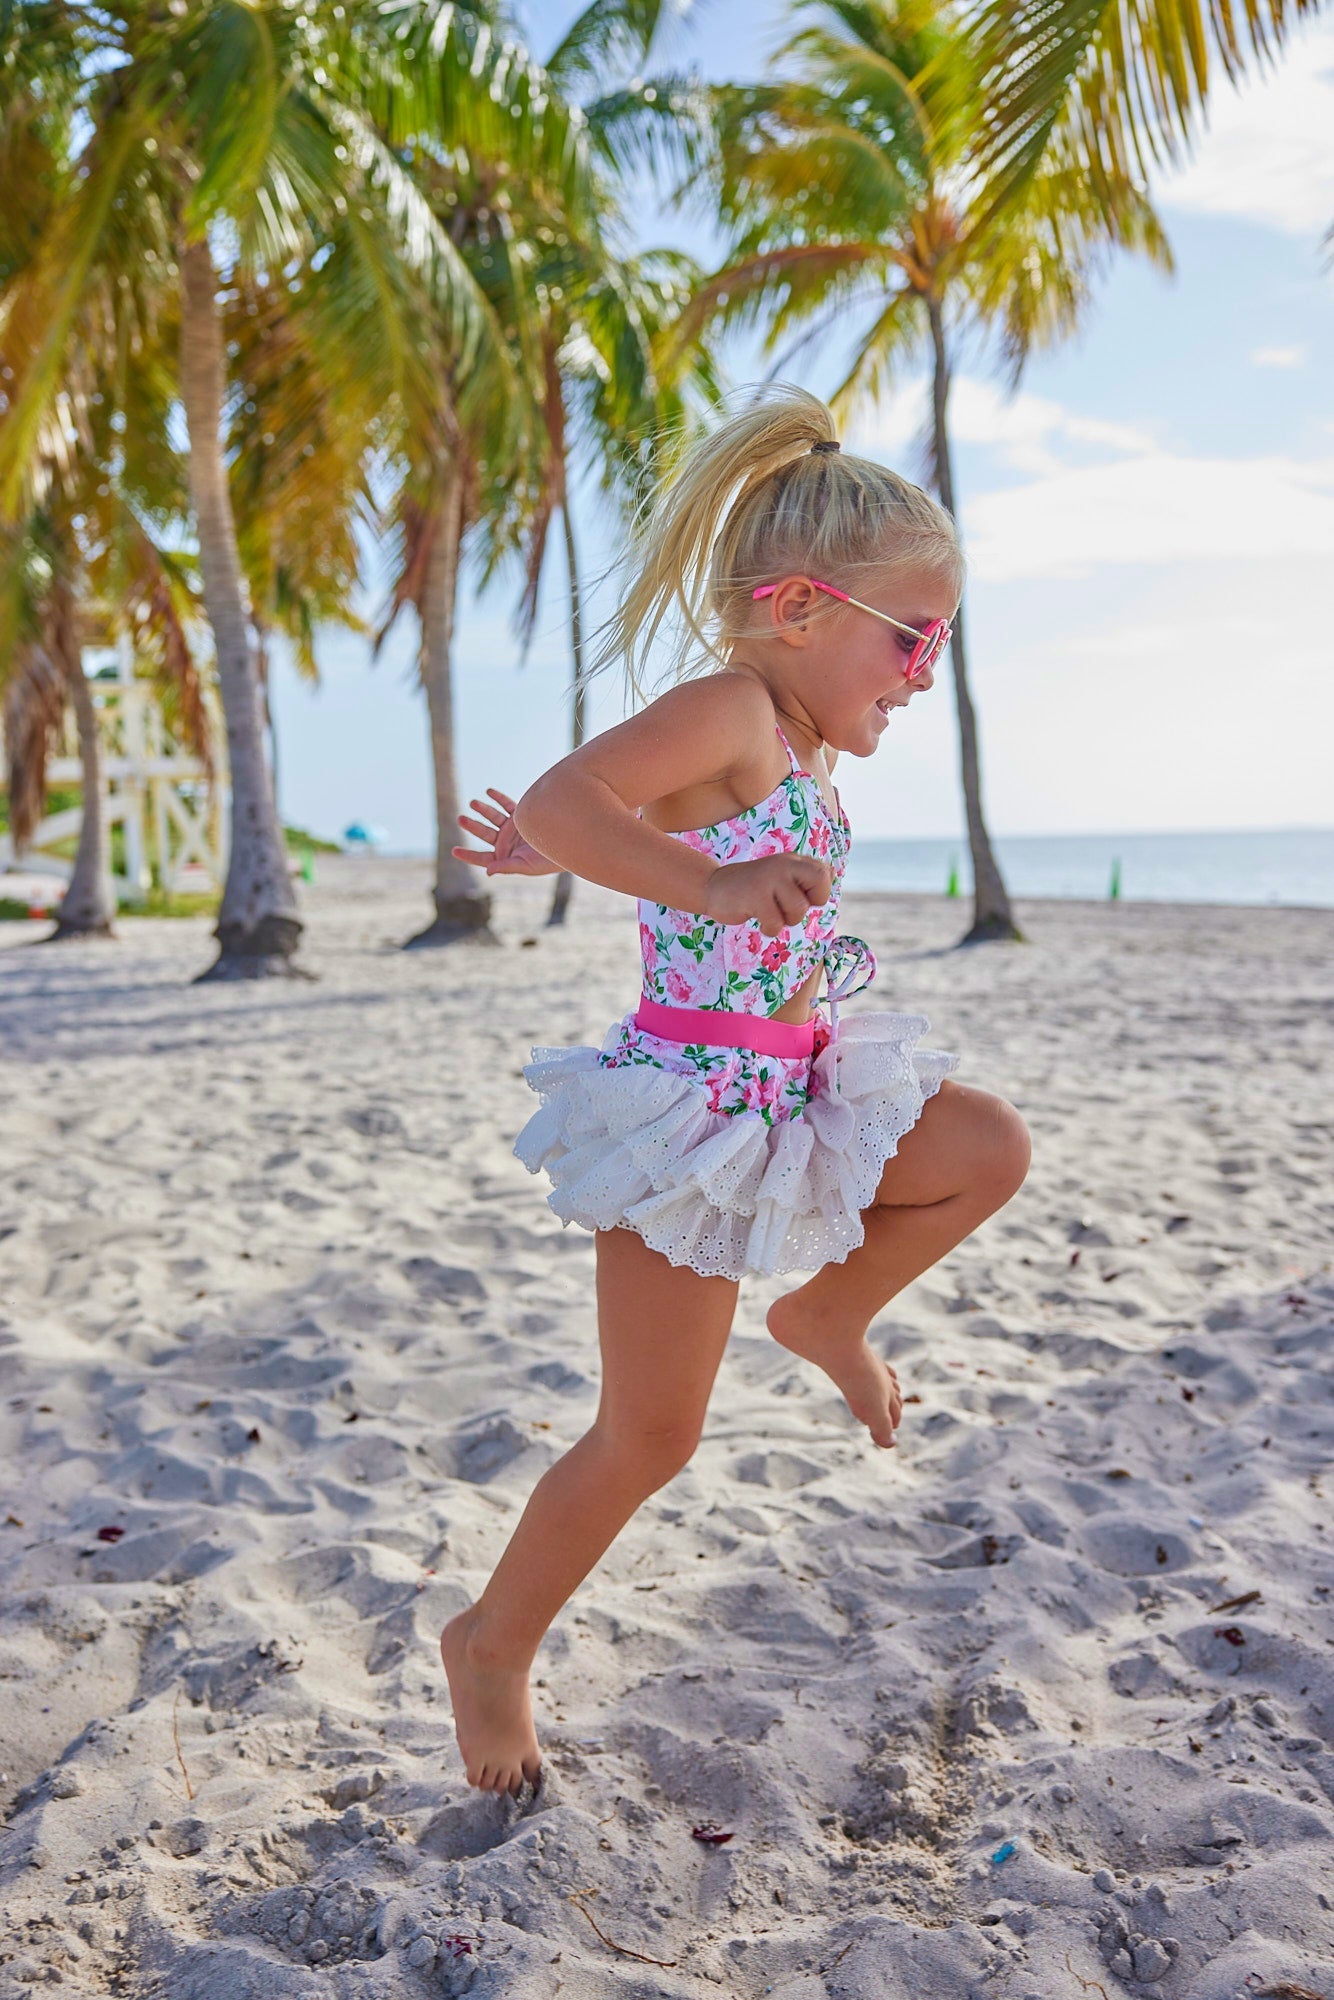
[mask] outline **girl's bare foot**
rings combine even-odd
[[[525,1779],[536,1785],[542,1764],[532,1717],[527,1670],[514,1670],[488,1658],[479,1637],[477,1606],[469,1606],[449,1621],[441,1634],[441,1653],[450,1688],[457,1739],[469,1783],[480,1788],[518,1794]]]
[[[896,1430],[902,1408],[902,1397],[896,1374],[867,1344],[864,1333],[827,1323],[802,1300],[803,1287],[778,1299],[769,1310],[766,1321],[771,1334],[782,1346],[819,1366],[841,1391],[853,1416],[866,1425],[876,1444],[888,1449],[896,1444]]]

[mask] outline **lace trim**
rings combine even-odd
[[[828,1044],[812,1064],[820,1080],[801,1118],[768,1125],[757,1112],[711,1113],[704,1088],[692,1079],[644,1065],[607,1069],[594,1048],[535,1049],[523,1073],[542,1101],[515,1141],[514,1153],[532,1173],[545,1169],[553,1182],[548,1204],[561,1219],[590,1229],[631,1227],[672,1263],[708,1275],[778,1274],[842,1261],[865,1239],[861,1211],[871,1205],[883,1168],[959,1058],[916,1045],[929,1024],[921,1015],[866,1014],[844,1023],[837,1044]],[[837,1093],[832,1072],[835,1049],[839,1066]]]

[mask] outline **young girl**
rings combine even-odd
[[[568,870],[639,899],[644,995],[596,1048],[535,1049],[525,1075],[542,1100],[514,1147],[525,1166],[550,1174],[554,1212],[595,1232],[602,1395],[592,1428],[541,1477],[483,1595],[448,1623],[440,1641],[469,1783],[516,1793],[541,1770],[528,1690],[529,1667],[551,1621],[641,1504],[692,1458],[745,1273],[815,1272],[771,1307],[767,1327],[779,1343],[827,1372],[878,1447],[893,1447],[903,1402],[898,1379],[864,1337],[882,1307],[1016,1193],[1030,1160],[1026,1127],[1006,1101],[946,1079],[958,1058],[920,1046],[922,1016],[866,1012],[839,1022],[838,1001],[871,981],[875,960],[863,941],[837,934],[838,895],[851,832],[829,775],[837,752],[869,757],[896,715],[929,689],[961,595],[963,562],[951,519],[926,493],[879,465],[841,453],[826,406],[800,390],[782,389],[749,404],[683,460],[639,534],[638,566],[600,659],[623,653],[634,677],[665,617],[681,616],[680,672],[698,648],[708,668],[556,764],[515,803],[498,791],[459,824],[487,845],[453,851],[494,873]],[[823,978],[830,1020],[812,1017]]]

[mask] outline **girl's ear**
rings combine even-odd
[[[789,643],[804,644],[806,635],[806,619],[815,606],[816,594],[808,579],[798,576],[789,576],[773,587],[767,599],[771,635],[781,637]]]

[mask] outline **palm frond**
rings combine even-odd
[[[1194,140],[1218,76],[1235,85],[1250,68],[1270,65],[1298,19],[1315,11],[1320,0],[1177,0],[1169,7],[1152,0],[973,0],[962,20],[976,53],[986,112],[976,151],[1000,204],[1037,173],[1051,149],[1076,162],[1101,194],[1130,173],[1142,179],[1152,166],[1179,160]]]
[[[10,826],[15,848],[21,854],[32,838],[45,813],[48,767],[58,739],[69,693],[63,670],[43,644],[32,638],[15,655],[5,684],[2,720],[8,778]]]
[[[790,300],[822,298],[829,283],[870,265],[884,267],[893,255],[878,243],[861,241],[784,244],[760,251],[718,272],[701,285],[674,325],[674,347],[680,352],[713,318],[728,326],[750,323],[768,313],[786,323]]]
[[[665,180],[688,179],[704,172],[714,150],[712,94],[693,76],[665,73],[605,91],[584,107],[591,142],[605,163],[626,181],[639,173]]]
[[[185,100],[179,111],[191,134],[191,150],[200,167],[186,201],[185,216],[191,234],[197,234],[221,211],[242,209],[263,175],[271,143],[282,78],[280,50],[275,49],[273,27],[280,10],[243,4],[243,0],[203,0],[203,4],[172,9],[169,25],[146,35],[138,50],[142,86],[173,109],[180,86],[182,53],[189,52]]]
[[[71,327],[85,297],[89,275],[122,184],[130,176],[143,135],[133,110],[128,109],[110,119],[89,147],[90,157],[70,199],[58,208],[30,263],[12,286],[5,306],[3,338],[19,363],[0,433],[0,516],[13,519],[36,436],[55,395]]]
[[[564,94],[571,97],[591,83],[605,83],[610,76],[627,64],[637,64],[647,56],[665,13],[671,10],[671,0],[591,0],[575,18],[545,62],[545,70]]]
[[[1010,386],[1016,385],[1030,352],[1074,334],[1086,313],[1095,284],[1118,250],[1144,255],[1162,270],[1173,269],[1171,251],[1158,216],[1145,195],[1131,183],[1116,181],[1110,198],[1103,198],[1076,165],[1047,162],[1031,180],[1015,191],[999,214],[985,199],[975,225],[978,236],[965,238],[959,252],[960,290],[980,323],[996,330]]]
[[[552,79],[521,45],[499,33],[476,13],[442,0],[387,0],[382,8],[348,10],[353,31],[339,59],[343,101],[359,103],[391,149],[433,147],[438,157],[485,163],[491,172],[520,176],[525,186],[554,196],[576,227],[597,228],[597,197],[589,172],[586,122],[580,109],[564,97]]]

